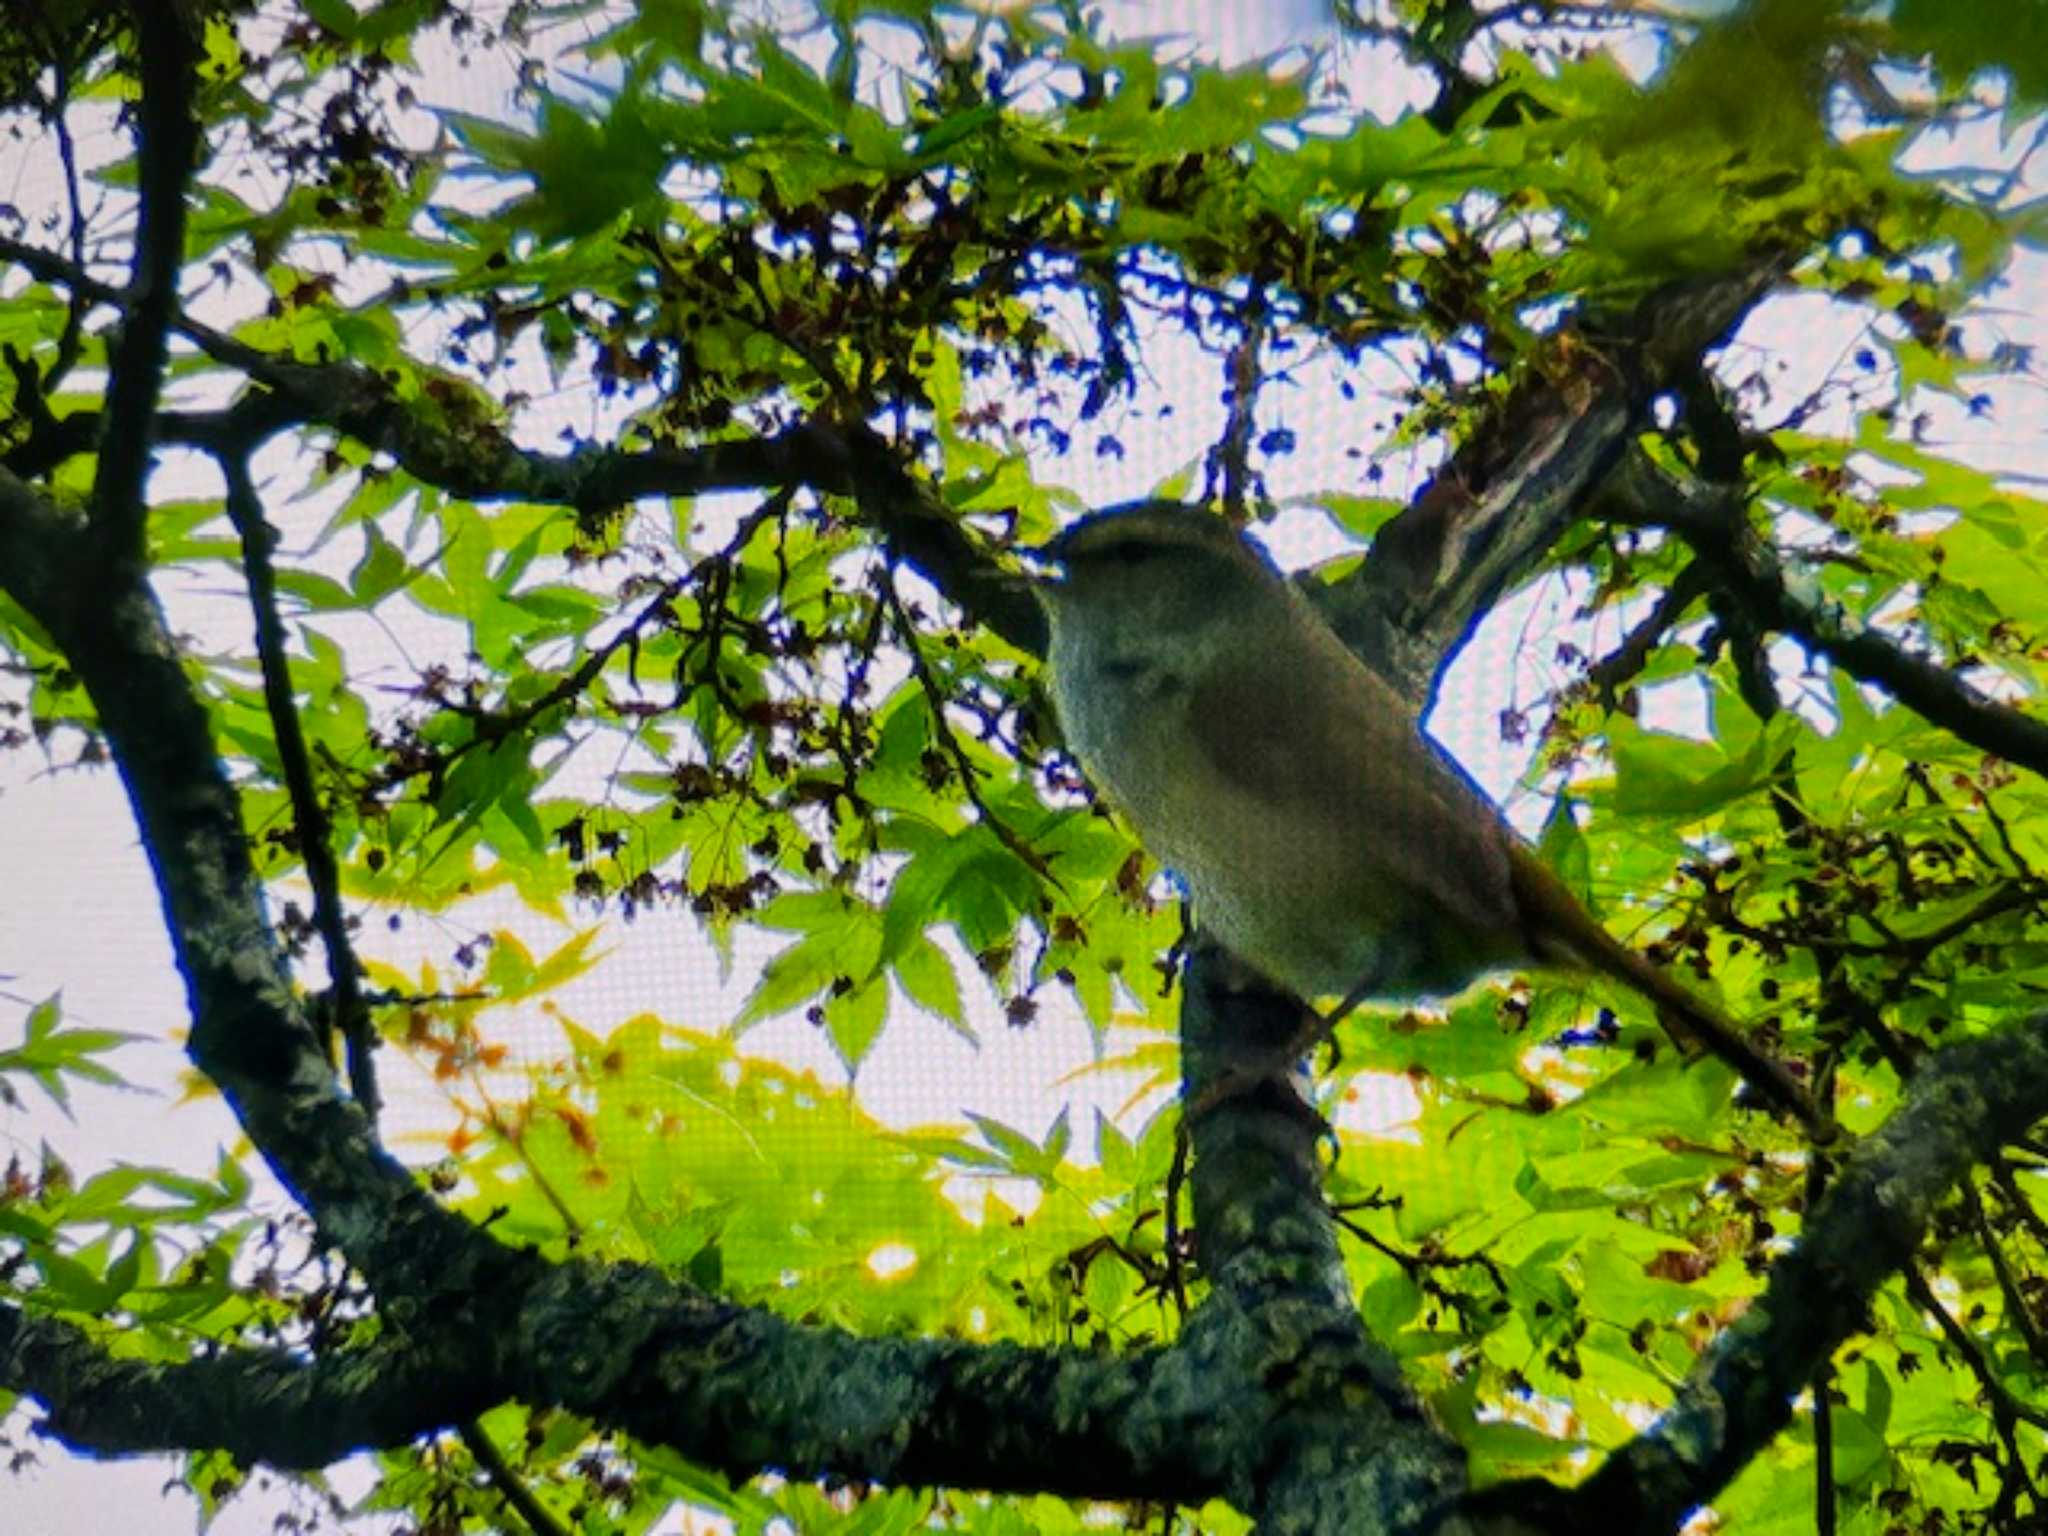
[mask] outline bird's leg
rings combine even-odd
[[[1319,1014],[1310,1008],[1308,1021],[1284,1049],[1284,1061],[1289,1065],[1334,1036],[1336,1029],[1351,1012],[1379,991],[1379,976],[1375,973],[1361,980],[1327,1013]]]

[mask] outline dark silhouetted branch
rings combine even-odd
[[[1603,512],[1621,520],[1667,528],[1683,537],[1712,567],[1717,584],[1730,591],[1760,625],[1796,637],[1858,678],[1882,688],[1930,721],[1987,752],[2048,778],[2048,722],[1991,698],[1955,672],[1907,651],[1896,639],[1856,619],[1815,592],[1801,592],[1786,575],[1776,554],[1742,518],[1736,490],[1676,482],[1639,452],[1630,453],[1603,489]]]
[[[185,193],[200,135],[193,108],[198,47],[188,18],[180,5],[146,3],[134,6],[142,91],[138,148],[138,218],[130,287],[119,337],[113,345],[93,496],[94,515],[110,550],[128,559],[137,557],[146,510],[142,494],[151,448],[150,431],[166,356],[166,335],[179,306],[178,281],[184,262]]]

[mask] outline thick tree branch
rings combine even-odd
[[[647,1267],[576,1262],[551,1271],[503,1321],[503,1336],[467,1335],[421,1316],[407,1328],[408,1344],[350,1350],[311,1360],[281,1351],[240,1351],[171,1365],[113,1358],[77,1327],[0,1307],[0,1386],[29,1393],[46,1407],[49,1429],[75,1448],[107,1454],[218,1447],[283,1468],[320,1468],[359,1448],[398,1446],[512,1396],[585,1414],[740,1479],[769,1469],[888,1482],[1180,1502],[1246,1486],[1252,1467],[1243,1430],[1257,1415],[1256,1393],[1228,1354],[1235,1338],[1220,1329],[1179,1348],[1121,1357],[952,1341],[863,1339],[708,1300]]]
[[[301,1011],[251,863],[238,799],[217,758],[206,711],[195,695],[153,596],[137,570],[123,561],[109,571],[84,520],[63,515],[0,471],[0,582],[65,653],[89,693],[129,795],[161,898],[193,1025],[188,1048],[196,1065],[217,1084],[269,1164],[386,1302],[455,1297],[437,1313],[454,1336],[493,1339],[503,1322],[495,1307],[515,1304],[542,1271],[539,1261],[501,1246],[440,1207],[377,1145],[361,1109],[340,1096],[321,1040]],[[487,1401],[504,1393],[503,1378],[479,1349],[472,1373]]]
[[[34,1398],[45,1410],[44,1430],[76,1449],[108,1456],[215,1447],[229,1451],[244,1463],[310,1469],[326,1466],[363,1447],[399,1445],[492,1404],[459,1355],[432,1355],[411,1344],[382,1343],[311,1359],[291,1350],[239,1350],[173,1364],[111,1356],[92,1335],[67,1322],[0,1304],[0,1387]]]
[[[1604,515],[1669,529],[1682,537],[1712,566],[1716,578],[1761,626],[1795,636],[1858,678],[1881,687],[1931,722],[1988,752],[2048,778],[2048,723],[1989,697],[1953,671],[1906,651],[1895,639],[1856,620],[1813,590],[1804,591],[1785,573],[1775,553],[1742,518],[1739,492],[1719,487],[1682,484],[1661,471],[1638,451],[1624,459],[1602,492]]]
[[[1262,1382],[1254,1416],[1233,1430],[1257,1445],[1261,1479],[1235,1499],[1265,1530],[1346,1531],[1362,1536],[1422,1530],[1465,1492],[1465,1453],[1425,1417],[1391,1353],[1366,1333],[1353,1303],[1332,1217],[1324,1201],[1318,1145],[1328,1128],[1289,1083],[1270,1078],[1194,1117],[1187,1130],[1195,1151],[1193,1193],[1200,1258],[1213,1289],[1187,1328],[1188,1342],[1218,1333],[1228,1337],[1247,1379]],[[1301,1029],[1302,1005],[1267,989],[1212,944],[1198,942],[1186,974],[1183,1013],[1183,1104],[1200,1103],[1215,1085],[1237,1078],[1256,1081]]]
[[[418,1294],[464,1279],[478,1256],[462,1244],[464,1226],[429,1202],[405,1170],[375,1147],[365,1117],[338,1096],[322,1042],[299,1009],[249,856],[239,801],[218,760],[206,711],[195,695],[154,597],[138,570],[123,561],[110,570],[85,520],[64,515],[0,470],[0,585],[49,633],[85,685],[128,792],[160,896],[193,1023],[189,1049],[197,1066],[216,1082],[282,1180],[309,1203],[328,1238],[338,1241],[375,1283]],[[457,1273],[437,1279],[434,1265],[455,1263]]]
[[[1566,1500],[1576,1522],[1557,1529],[1665,1531],[1727,1484],[1790,1419],[1794,1398],[1837,1346],[1864,1326],[1875,1290],[1905,1266],[1926,1232],[1934,1211],[1969,1169],[2048,1114],[2048,1013],[1986,1038],[1949,1048],[1924,1060],[1899,1111],[1852,1154],[1829,1193],[1810,1217],[1799,1245],[1773,1267],[1766,1291],[1736,1323],[1714,1341],[1670,1410]]]
[[[193,109],[197,45],[181,6],[145,1],[134,6],[142,90],[138,152],[139,185],[136,241],[128,303],[118,341],[113,345],[94,485],[94,514],[109,551],[129,559],[138,555],[145,510],[143,491],[150,455],[149,426],[156,407],[170,323],[178,311],[178,281],[184,259],[185,191],[200,133]]]
[[[714,1303],[646,1268],[573,1263],[533,1289],[496,1342],[425,1322],[407,1329],[408,1341],[310,1358],[286,1351],[248,1350],[168,1365],[114,1357],[76,1326],[0,1306],[0,1385],[43,1404],[47,1430],[78,1450],[113,1456],[210,1447],[283,1468],[318,1469],[362,1448],[391,1448],[473,1416],[508,1396],[583,1413],[742,1479],[769,1468],[904,1483],[1169,1500],[1214,1496],[1226,1468],[1245,1464],[1226,1421],[1246,1417],[1229,1384],[1246,1385],[1215,1346],[1112,1359],[1087,1354],[933,1341],[866,1340],[835,1330],[801,1328],[761,1312]]]
[[[0,468],[0,589],[14,594],[33,619],[49,627],[45,613],[76,601],[81,583],[73,568],[83,520],[60,510],[6,470]],[[46,594],[34,602],[26,594]]]
[[[1609,336],[1556,349],[1546,365],[1531,368],[1410,506],[1382,528],[1357,576],[1336,588],[1316,586],[1311,591],[1348,644],[1426,711],[1427,695],[1476,623],[1584,511],[1585,502],[1638,430],[1640,402],[1672,373],[1695,365],[1780,279],[1788,263],[1774,255],[1725,278],[1679,283],[1650,296]]]

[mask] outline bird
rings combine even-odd
[[[1146,848],[1185,883],[1198,928],[1274,984],[1304,1000],[1342,999],[1295,1042],[1297,1060],[1358,1002],[1453,995],[1488,973],[1525,966],[1602,975],[1647,998],[1688,1056],[1705,1049],[1730,1064],[1766,1100],[1821,1135],[1821,1118],[1801,1085],[1708,1001],[1610,934],[1513,829],[1482,790],[1427,736],[1397,690],[1355,655],[1258,545],[1223,518],[1176,502],[1146,501],[1103,510],[1080,519],[1041,549],[1053,572],[1030,580],[1048,621],[1049,695],[1066,744],[1092,782],[1128,820]]]

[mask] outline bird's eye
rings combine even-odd
[[[1157,552],[1157,546],[1138,540],[1126,540],[1113,545],[1108,553],[1117,564],[1127,567],[1134,567],[1151,559]]]

